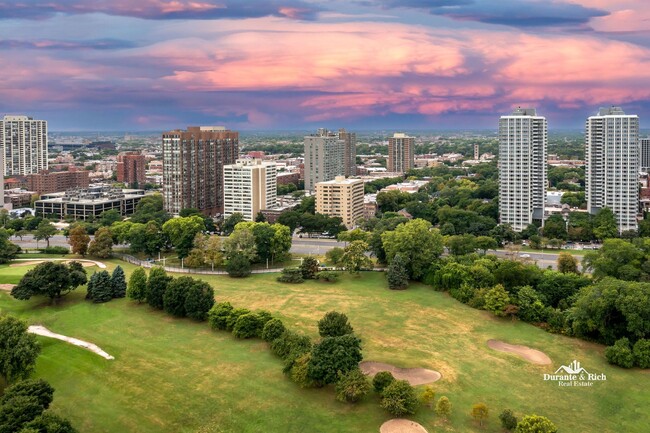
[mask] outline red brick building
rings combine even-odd
[[[53,172],[43,171],[38,174],[27,175],[27,190],[36,192],[38,195],[56,192],[61,192],[76,188],[87,188],[89,185],[89,171],[84,170],[76,171],[73,167],[71,171]]]
[[[140,187],[146,183],[145,168],[145,156],[137,152],[126,152],[118,154],[117,158],[117,181],[133,186],[135,183]]]

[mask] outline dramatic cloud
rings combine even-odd
[[[33,49],[56,50],[112,50],[129,48],[133,48],[137,45],[131,41],[112,39],[95,39],[97,40],[77,41],[45,40],[30,41],[18,40],[0,40],[0,50],[15,49]]]

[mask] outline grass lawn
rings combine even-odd
[[[364,358],[405,367],[426,367],[442,372],[443,378],[434,385],[438,396],[447,395],[453,406],[453,415],[447,424],[436,419],[431,409],[422,408],[413,418],[432,431],[471,432],[501,432],[498,414],[507,407],[519,415],[534,413],[550,417],[562,432],[646,432],[650,421],[650,371],[624,370],[606,364],[602,346],[548,333],[524,323],[498,319],[485,312],[474,310],[424,285],[415,284],[404,291],[388,291],[382,273],[368,273],[356,278],[346,275],[337,283],[308,282],[297,286],[277,283],[274,275],[258,275],[239,280],[220,276],[201,276],[214,286],[217,301],[229,300],[237,307],[266,308],[281,317],[287,326],[317,338],[316,322],[327,310],[345,311],[364,343]],[[335,402],[333,389],[301,389],[281,374],[282,362],[271,354],[264,342],[235,340],[229,333],[211,331],[207,325],[173,318],[128,300],[115,300],[99,306],[82,300],[85,294],[81,289],[53,307],[44,298],[19,302],[0,292],[0,310],[43,325],[56,332],[91,341],[117,358],[112,362],[66,343],[39,337],[44,349],[37,363],[37,376],[47,378],[57,390],[53,410],[71,419],[82,432],[190,432],[213,433],[267,432],[376,432],[389,415],[379,408],[374,393],[355,406]],[[565,388],[542,380],[543,373],[553,373],[562,364],[566,365],[576,358],[591,373],[605,373],[608,379],[589,388]],[[535,366],[509,354],[493,351],[486,346],[487,339],[498,339],[543,350],[554,361],[552,366]],[[478,428],[469,415],[473,403],[487,403],[491,413],[486,428]],[[128,274],[134,267],[119,261],[106,261],[110,269],[119,263]],[[0,278],[20,268],[1,267]]]

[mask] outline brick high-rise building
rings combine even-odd
[[[238,132],[228,130],[223,127],[207,126],[201,127],[188,127],[186,131],[176,130],[164,133],[162,137],[163,141],[163,191],[164,207],[167,212],[177,215],[183,208],[195,208],[207,215],[213,215],[224,212],[224,203],[223,166],[237,162],[239,149],[238,142],[239,136]]]
[[[393,136],[389,138],[388,149],[388,164],[387,168],[389,172],[402,173],[406,172],[414,167],[414,138],[403,133],[395,133]]]
[[[355,176],[356,174],[356,133],[348,132],[344,129],[339,129],[338,134],[339,140],[342,140],[344,143],[344,173],[346,177]]]
[[[36,174],[43,170],[48,169],[48,153],[47,122],[43,120],[38,120],[25,116],[5,116],[0,121],[0,151],[4,157],[4,164],[1,168],[4,172],[4,176]]]
[[[145,168],[145,156],[137,152],[124,152],[117,155],[117,181],[132,186],[142,187],[146,181]]]
[[[77,188],[89,188],[89,171],[83,170],[77,171],[72,169],[71,171],[53,172],[44,171],[38,174],[32,174],[27,176],[27,190],[37,192],[39,195],[57,192],[62,192]]]

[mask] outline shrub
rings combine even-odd
[[[132,273],[130,277],[128,286],[127,291],[128,298],[141,302],[146,299],[146,293],[147,277],[146,273],[144,269],[138,266]]]
[[[332,264],[334,266],[339,266],[343,257],[344,253],[343,249],[339,247],[335,247],[327,252],[326,254],[326,258],[328,262]]]
[[[149,305],[158,309],[163,309],[164,305],[164,294],[166,291],[168,285],[172,278],[168,276],[163,267],[156,266],[151,269],[147,282],[146,299]]]
[[[227,321],[234,307],[228,302],[222,302],[214,305],[211,309],[208,314],[208,321],[210,325],[213,329],[222,330],[227,330]]]
[[[340,275],[338,272],[330,271],[322,271],[317,274],[317,279],[327,282],[333,282],[337,281]]]
[[[479,421],[479,425],[483,427],[483,421],[487,419],[489,415],[489,411],[487,406],[483,403],[478,403],[472,406],[471,416],[476,420]]]
[[[487,288],[482,288],[474,292],[474,296],[469,300],[468,305],[473,308],[480,309],[484,309],[486,302],[486,295],[489,289]]]
[[[337,337],[353,333],[353,329],[348,320],[348,318],[345,314],[334,311],[332,311],[325,314],[325,315],[318,323],[319,333],[321,337]]]
[[[278,356],[283,359],[287,359],[293,353],[303,352],[311,350],[311,340],[306,336],[300,335],[289,330],[285,330],[282,335],[274,340],[271,345],[271,350]]]
[[[309,256],[303,258],[300,268],[302,275],[302,279],[315,279],[317,274],[319,270],[319,265],[318,260],[313,257]]]
[[[605,355],[609,363],[615,365],[625,368],[631,368],[634,364],[634,357],[628,338],[622,338],[617,340],[613,346],[610,346],[605,349]]]
[[[230,258],[226,266],[226,270],[230,277],[237,278],[241,278],[249,276],[251,273],[251,264],[249,260],[241,253],[237,253]]]
[[[350,371],[346,374],[339,374],[339,379],[335,386],[337,400],[343,402],[348,402],[353,403],[358,401],[366,395],[370,390],[371,386],[366,375],[361,372],[360,369],[357,368]]]
[[[510,431],[517,427],[518,421],[511,410],[505,409],[499,416],[500,421],[503,428]]]
[[[262,330],[261,336],[263,340],[270,343],[281,336],[286,329],[282,321],[278,318],[267,321]]]
[[[398,417],[415,413],[418,407],[418,400],[414,389],[406,380],[396,380],[391,383],[383,390],[380,404],[382,408],[386,410],[392,415]]]
[[[51,247],[41,248],[43,249],[38,249],[39,252],[46,254],[59,254],[63,255],[71,253],[67,247],[59,246],[49,246]]]
[[[438,401],[435,408],[435,413],[440,417],[444,418],[448,418],[451,414],[452,406],[449,400],[446,396],[442,396]]]
[[[303,274],[300,268],[283,268],[281,276],[277,278],[277,281],[286,283],[297,284],[304,282],[303,278]]]
[[[421,395],[420,400],[422,404],[428,406],[426,407],[430,407],[432,406],[435,399],[435,393],[436,395],[434,388],[431,386],[426,386],[424,390]]]
[[[226,330],[231,331],[233,330],[236,323],[239,317],[250,313],[250,310],[243,308],[236,308],[231,311],[227,319],[226,320]]]
[[[633,353],[635,365],[641,368],[645,369],[650,368],[650,340],[646,339],[639,339],[635,344],[633,348]]]
[[[257,310],[256,313],[262,324],[262,327],[269,321],[273,319],[273,314],[266,310]]]
[[[260,335],[263,325],[260,319],[257,314],[253,313],[247,313],[249,314],[244,314],[238,317],[235,324],[233,328],[233,335],[238,338],[242,338],[244,339],[257,337]]]
[[[508,293],[502,285],[496,285],[486,293],[485,298],[485,309],[500,317],[504,316],[504,307],[510,303],[510,299]]]
[[[314,381],[309,378],[308,373],[308,367],[311,357],[311,353],[307,352],[299,356],[294,360],[292,361],[292,365],[290,371],[290,376],[292,380],[296,383],[302,388],[309,388],[313,387],[317,385]]]
[[[465,304],[469,303],[475,295],[477,291],[472,285],[464,283],[463,282],[459,288],[453,288],[449,290],[449,294],[457,300]]]
[[[326,337],[319,343],[313,347],[311,360],[309,366],[309,377],[318,383],[325,384],[335,383],[338,379],[339,372],[345,374],[349,371],[358,367],[359,362],[362,360],[361,345],[361,340],[352,334],[348,334],[343,336],[331,337]]]
[[[208,313],[214,305],[214,292],[211,286],[207,282],[199,280],[193,280],[193,283],[186,292],[184,305],[187,317],[197,320],[202,321],[206,319]]]
[[[374,377],[372,381],[373,389],[378,393],[382,393],[385,388],[389,385],[395,381],[395,379],[391,373],[387,371],[382,371],[377,373]]]
[[[541,416],[533,415],[529,415],[524,417],[517,425],[516,429],[516,433],[557,433],[557,428],[548,418]]]

